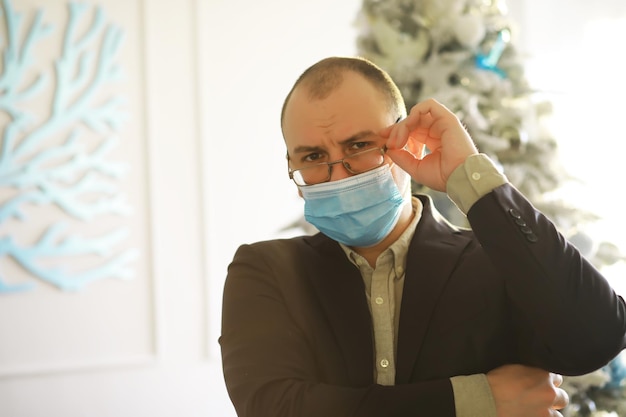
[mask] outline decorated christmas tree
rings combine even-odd
[[[549,128],[552,105],[546,96],[532,88],[524,73],[524,60],[515,47],[516,26],[508,17],[505,2],[496,0],[364,0],[357,21],[359,31],[357,41],[358,54],[373,61],[387,71],[399,86],[409,109],[416,103],[427,98],[435,98],[454,111],[470,133],[480,152],[486,153],[498,164],[509,179],[538,208],[550,217],[561,231],[599,268],[624,258],[617,247],[609,242],[595,242],[585,231],[585,227],[598,219],[594,214],[580,209],[559,196],[558,190],[567,183],[578,180],[565,170],[559,160],[558,143]],[[626,415],[626,365],[620,357],[604,368],[592,374],[565,380],[572,402],[564,414],[574,416]],[[414,191],[430,194],[439,210],[454,223],[467,226],[466,220],[445,195],[414,183]]]
[[[547,120],[551,112],[551,104],[532,89],[524,75],[523,61],[511,41],[514,28],[503,9],[503,4],[494,0],[364,0],[359,20],[360,33],[358,39],[359,54],[370,59],[388,71],[401,89],[409,109],[417,102],[429,97],[439,100],[456,113],[465,125],[481,151],[489,155],[498,163],[511,181],[519,189],[540,209],[551,217],[566,233],[570,233],[575,226],[595,219],[593,215],[580,211],[550,195],[565,181],[574,180],[564,170],[559,162],[557,143],[548,128]],[[453,211],[440,207],[449,216],[460,219]],[[440,205],[446,200],[436,198]]]

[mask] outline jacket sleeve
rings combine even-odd
[[[239,417],[349,417],[404,417],[432,416],[453,417],[455,413],[453,392],[449,379],[386,387],[374,384],[360,387],[351,387],[336,383],[329,383],[326,377],[322,377],[316,363],[316,358],[305,330],[294,320],[284,293],[277,280],[275,266],[270,263],[258,245],[245,245],[239,248],[229,268],[224,290],[222,322],[222,334],[219,341],[221,345],[223,368],[227,390]]]
[[[607,281],[556,228],[554,224],[540,212],[513,186],[507,183],[496,188],[473,204],[468,213],[469,222],[479,241],[505,281],[506,290],[517,318],[518,328],[517,338],[521,356],[530,364],[566,375],[572,375],[588,373],[605,365],[626,347],[626,308],[623,299],[615,293]]]

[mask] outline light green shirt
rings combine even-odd
[[[414,216],[411,222],[401,236],[377,258],[374,269],[370,266],[366,259],[345,245],[341,245],[349,260],[358,267],[364,280],[367,300],[373,322],[375,361],[374,376],[377,383],[383,385],[394,385],[395,381],[397,342],[400,308],[404,283],[406,260],[409,246],[422,214],[422,202],[413,196],[412,201]],[[454,171],[447,182],[447,194],[465,215],[475,202],[498,186],[507,182],[506,178],[486,155],[480,154],[468,157],[465,162]],[[495,403],[485,373],[466,376],[457,376],[450,378],[454,394],[457,417],[496,417]]]

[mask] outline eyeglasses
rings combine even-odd
[[[330,162],[324,162],[302,168],[293,170],[289,167],[289,178],[293,180],[298,186],[304,186],[317,184],[327,182],[331,179],[332,166],[340,163],[344,166],[346,170],[352,174],[358,174],[366,172],[382,166],[385,160],[384,155],[387,149],[377,147],[355,153],[347,156],[342,159]]]

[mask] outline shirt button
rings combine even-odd
[[[386,359],[382,359],[380,362],[380,366],[383,368],[387,368],[389,365],[389,361]]]
[[[526,222],[521,218],[517,218],[516,217],[515,222],[518,226],[527,226]]]
[[[532,234],[533,232],[533,231],[530,227],[526,226],[521,226],[520,229],[521,232],[525,234]]]
[[[532,233],[525,235],[527,240],[530,242],[537,242],[539,240],[537,236],[533,233]]]
[[[471,176],[473,180],[479,180],[481,178],[481,174],[477,172],[472,173],[472,176]]]
[[[381,297],[377,297],[375,300],[376,304],[381,305],[384,303],[384,299]]]

